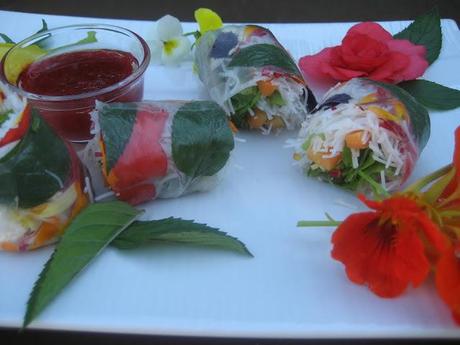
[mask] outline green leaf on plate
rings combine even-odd
[[[108,174],[115,165],[123,153],[130,139],[131,135],[137,116],[137,108],[132,104],[117,103],[109,105],[105,104],[98,108],[98,118],[105,145],[107,164],[107,169],[106,173]]]
[[[194,221],[171,217],[166,219],[146,221],[137,221],[132,224],[110,244],[120,249],[131,249],[150,244],[161,243],[177,243],[201,246],[208,246],[237,252],[246,255],[253,256],[242,242],[235,238],[217,229],[204,224],[195,223]]]
[[[432,10],[425,14],[416,18],[408,27],[393,36],[396,39],[406,39],[417,45],[422,45],[426,47],[426,58],[430,65],[439,57],[442,44],[442,37],[440,16],[437,7],[432,9]]]
[[[0,37],[2,38],[5,43],[14,43],[12,44],[16,43],[7,35],[3,33],[0,33]]]
[[[296,64],[289,54],[282,48],[271,44],[256,44],[240,49],[233,57],[229,64],[229,67],[253,67],[274,66],[301,77],[301,74]]]
[[[207,101],[192,101],[182,106],[177,112],[174,117],[172,125],[172,155],[177,168],[189,177],[210,176],[214,175],[225,165],[234,146],[233,135],[228,124],[228,119],[224,111],[215,102]]]
[[[66,230],[51,257],[40,274],[27,303],[27,308],[22,327],[28,326],[72,280],[83,269],[118,235],[136,219],[141,212],[125,203],[117,201],[90,205],[78,215]]]
[[[373,81],[368,80],[372,83],[374,83],[387,90],[395,97],[399,99],[402,103],[403,102],[408,112],[413,130],[413,133],[416,139],[417,146],[421,150],[424,148],[430,136],[431,127],[429,114],[425,107],[421,104],[412,96],[405,90],[398,86],[381,82]]]
[[[427,107],[432,109],[443,110],[448,110],[460,107],[460,90],[451,88],[426,80],[414,80],[401,83],[397,85],[404,89],[414,97],[418,101]]]
[[[13,196],[4,189],[0,189],[0,200],[4,203],[9,203],[18,202],[19,207],[24,208],[28,208],[36,206],[46,201],[62,188],[68,180],[71,173],[71,161],[68,148],[64,142],[49,126],[39,115],[35,109],[32,109],[31,120],[31,124],[25,136],[13,150],[0,160],[0,166],[1,170],[10,172],[9,180],[14,181],[15,189],[17,194]],[[8,191],[13,190],[9,187]]]

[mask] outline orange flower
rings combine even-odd
[[[453,246],[446,250],[437,263],[436,276],[435,280],[438,293],[451,310],[454,318],[457,323],[460,324],[460,242],[455,247]]]
[[[396,195],[382,201],[371,201],[362,196],[358,196],[366,205],[375,211],[353,214],[344,220],[333,234],[332,240],[333,246],[332,257],[345,265],[346,272],[350,280],[358,284],[365,284],[377,295],[383,297],[396,297],[405,291],[410,283],[416,288],[425,280],[430,270],[430,263],[426,253],[427,249],[441,251],[446,247],[445,238],[434,223],[430,219],[416,201],[404,195]]]

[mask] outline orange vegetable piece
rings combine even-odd
[[[315,152],[310,148],[307,152],[307,157],[322,168],[327,171],[333,170],[341,160],[343,155],[339,154],[335,156],[326,158],[324,156],[328,155],[331,153],[329,152],[326,153],[322,152]]]
[[[351,149],[363,149],[368,147],[369,139],[369,137],[365,138],[365,131],[361,130],[357,130],[347,134],[345,137],[345,142],[347,147]]]
[[[258,81],[257,84],[259,90],[262,96],[267,97],[271,96],[277,89],[277,87],[270,82],[272,81],[266,80],[260,80],[262,81]]]
[[[257,108],[255,108],[254,113],[255,113],[253,116],[249,115],[248,118],[248,123],[251,129],[255,129],[259,128],[264,125],[267,121],[267,116],[265,112]]]

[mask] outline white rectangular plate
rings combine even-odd
[[[231,253],[197,248],[164,246],[132,251],[105,250],[45,311],[31,326],[41,328],[133,333],[216,336],[271,337],[460,337],[460,329],[453,323],[448,309],[437,296],[431,280],[416,290],[410,289],[401,297],[394,299],[380,299],[363,287],[347,281],[342,265],[330,258],[330,237],[333,229],[302,229],[295,227],[299,219],[322,219],[325,211],[340,220],[352,212],[363,208],[354,196],[331,186],[306,177],[292,165],[292,151],[283,147],[287,138],[295,137],[296,133],[284,133],[278,136],[265,136],[255,133],[239,133],[246,142],[238,142],[218,187],[209,193],[195,194],[173,200],[158,200],[144,206],[147,211],[144,218],[157,219],[172,216],[194,219],[218,227],[245,242],[256,258],[251,259]],[[28,295],[52,248],[19,254],[0,252],[0,326],[20,326]],[[304,55],[314,53],[327,46],[338,44],[352,24],[266,24],[296,59]],[[150,67],[145,82],[145,98],[154,100],[208,98],[189,62],[178,68]],[[50,28],[64,25],[95,22],[111,23],[129,28],[145,37],[153,26],[152,22],[39,15],[0,11],[0,30],[18,41],[38,30],[44,17]],[[420,159],[412,179],[419,177],[450,162],[453,150],[453,131],[460,123],[460,110],[444,112],[431,112],[432,128],[431,138]],[[451,87],[460,88],[460,33],[454,21],[443,20],[443,46],[441,56],[426,72],[425,78]],[[382,24],[392,33],[400,32],[409,22],[388,22]],[[196,30],[196,26],[190,23],[185,25],[185,32]],[[354,209],[340,204],[352,204]]]

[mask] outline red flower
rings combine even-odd
[[[436,278],[435,277],[437,291],[446,304],[449,306],[452,311],[453,316],[457,323],[460,324],[460,243],[455,247],[452,246],[449,250],[446,250],[437,263]]]
[[[430,263],[426,253],[426,248],[441,251],[445,248],[445,239],[437,227],[428,217],[415,201],[407,197],[400,195],[392,197],[380,202],[366,200],[363,195],[359,197],[367,206],[376,211],[352,214],[342,222],[333,235],[332,240],[332,257],[345,265],[346,272],[350,280],[358,284],[365,284],[377,295],[383,297],[394,297],[400,295],[411,284],[415,287],[421,284],[428,275],[430,268]]]
[[[316,55],[302,57],[299,62],[300,68],[308,81],[316,80],[321,82],[346,81],[356,77],[366,77],[378,81],[393,83],[398,83],[405,80],[412,80],[422,75],[428,67],[428,63],[425,58],[427,49],[423,46],[415,45],[409,41],[393,39],[391,34],[376,23],[370,22],[365,22],[352,26],[342,41],[342,45],[324,49]]]

